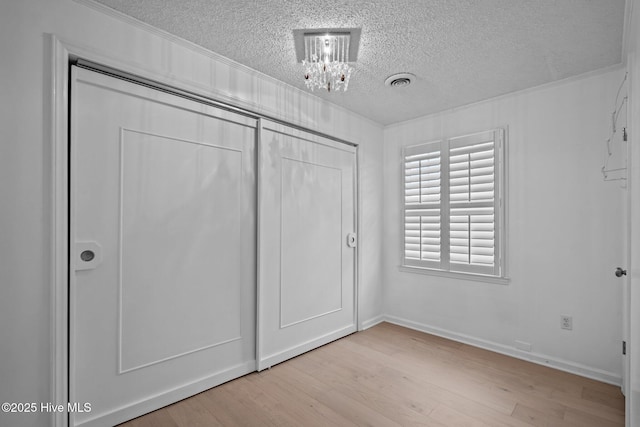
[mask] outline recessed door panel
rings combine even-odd
[[[120,317],[120,373],[232,341],[241,339],[241,287],[228,285],[241,283],[242,261],[241,247],[236,243],[243,227],[239,214],[242,203],[242,151],[228,148],[124,129],[121,135],[121,228],[119,309]],[[197,224],[197,232],[188,232],[193,224]]]
[[[341,257],[342,235],[342,169],[288,158],[282,158],[282,189],[281,210],[282,214],[281,251],[282,276],[280,294],[281,316],[280,329],[334,312],[342,309],[342,261]]]

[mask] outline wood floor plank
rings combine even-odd
[[[600,403],[618,410],[624,410],[624,401],[620,399],[620,392],[613,393],[609,391],[604,391],[596,389],[591,387],[585,386],[582,394],[582,398],[590,401]]]
[[[526,426],[511,418],[510,415],[515,403],[504,406],[503,411],[499,411],[454,393],[442,387],[430,383],[431,378],[420,373],[403,371],[411,366],[397,363],[392,365],[388,364],[382,371],[378,370],[373,380],[380,384],[384,384],[388,387],[396,387],[396,394],[399,389],[408,389],[408,394],[413,401],[419,396],[433,408],[435,404],[442,404],[454,407],[463,407],[467,413],[471,413],[478,419],[492,426]],[[356,354],[352,351],[345,349],[340,353],[345,355],[344,360],[357,360]],[[360,349],[365,355],[368,351],[366,346],[362,346]],[[335,345],[344,345],[344,341],[340,341]]]
[[[275,425],[267,422],[265,418],[261,417],[259,412],[255,410],[247,411],[234,395],[230,393],[223,386],[213,393],[204,393],[194,396],[199,403],[207,408],[212,415],[223,425],[242,426]]]
[[[582,393],[583,381],[587,379],[565,372],[559,371],[550,367],[532,363],[526,361],[465,344],[460,349],[459,354],[464,357],[465,355],[480,364],[508,373],[528,378],[538,384],[542,384],[551,387],[555,390],[561,390],[567,393],[574,393],[578,396]],[[576,383],[576,378],[580,378],[580,384]]]
[[[494,425],[485,423],[476,417],[466,414],[446,405],[440,405],[428,416],[449,427],[494,427]]]
[[[334,408],[328,407],[316,398],[316,392],[311,392],[293,387],[286,382],[286,373],[281,367],[277,366],[260,374],[253,374],[248,376],[247,380],[264,392],[270,394],[283,406],[283,410],[287,411],[287,416],[297,425],[319,426],[334,425],[354,425],[346,419]]]
[[[618,387],[510,357],[388,323],[383,323],[364,331],[348,336],[259,373],[250,374],[124,424],[128,427],[247,426],[361,426],[366,425],[454,427],[458,426],[491,427],[611,427],[624,425],[624,399]]]
[[[206,406],[201,403],[198,399],[185,399],[185,400],[169,406],[165,408],[167,412],[177,425],[189,425],[193,427],[224,426],[209,410]]]
[[[568,408],[584,414],[594,416],[617,423],[620,425],[624,425],[624,409],[616,409],[601,403],[574,397],[573,395],[567,395],[559,391],[552,393],[552,399],[564,405]],[[620,392],[620,400],[622,405],[624,405],[624,398]],[[615,386],[609,386],[613,388]]]
[[[244,412],[253,412],[263,425],[286,426],[297,426],[296,420],[290,417],[286,410],[286,405],[284,405],[270,393],[266,393],[245,377],[242,377],[225,385],[226,392],[229,393],[229,397],[238,401],[241,405],[240,409]]]
[[[359,346],[348,340],[340,340],[340,345],[362,354],[371,354],[389,365],[403,369],[407,375],[417,378],[426,383],[438,386],[461,396],[509,414],[511,413],[517,402],[508,391],[492,388],[490,384],[484,383],[475,376],[466,375],[458,370],[455,364],[451,364],[447,361],[426,358],[412,353],[397,352],[392,357],[385,354],[377,354],[363,346]]]
[[[624,425],[624,421],[620,422],[617,422],[605,419],[598,416],[569,408],[566,412],[564,419],[572,426],[574,425],[584,427],[618,427]]]
[[[126,425],[128,427],[181,427],[172,417],[166,408],[162,408],[158,410],[150,413],[138,418],[132,420],[122,425]]]
[[[319,401],[330,407],[339,413],[346,419],[359,426],[376,426],[399,427],[401,424],[388,418],[378,411],[371,407],[362,403],[357,399],[348,393],[341,390],[332,390],[320,395],[316,396]]]
[[[345,362],[348,358],[336,362],[329,373],[320,378],[315,378],[307,375],[305,363],[294,365],[289,363],[290,369],[297,371],[288,378],[295,381],[294,386],[299,381],[305,384],[323,382],[326,386],[321,394],[337,392],[346,394],[368,408],[372,412],[397,421],[402,425],[431,425],[425,417],[434,407],[433,403],[425,399],[420,399],[425,395],[417,390],[406,392],[391,382],[383,382],[380,374],[366,374],[366,365],[362,366],[363,372],[355,375],[349,369],[338,365]],[[307,361],[314,364],[313,360]]]
[[[564,419],[565,411],[560,414],[547,412],[530,407],[520,403],[518,403],[512,414],[513,417],[533,426],[540,427],[547,427],[554,423],[562,423]]]

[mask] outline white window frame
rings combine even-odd
[[[401,170],[402,224],[401,270],[442,276],[501,283],[507,283],[506,254],[506,173],[507,169],[505,160],[506,142],[506,134],[505,129],[500,128],[463,136],[448,138],[406,147],[402,149]],[[450,188],[449,153],[454,150],[475,145],[493,142],[493,201],[451,201]],[[474,209],[493,209],[493,265],[484,265],[473,262],[465,263],[451,262],[451,253],[456,259],[461,255],[451,250],[451,237],[450,230],[452,210],[467,214]],[[437,177],[438,169],[435,163],[439,163],[439,181],[434,180],[435,191],[427,191],[433,196],[420,197],[417,202],[414,196],[409,203],[406,191],[407,166],[416,159],[425,159],[439,156],[439,161],[422,163],[435,165],[427,171]],[[432,245],[433,251],[423,249],[423,232],[429,232],[429,215],[434,219],[433,237],[427,242]],[[419,217],[419,243],[417,259],[415,250],[412,257],[408,256],[407,245],[415,249],[415,232],[417,215]],[[431,182],[421,176],[420,194],[424,194],[424,184],[430,187]],[[439,251],[436,245],[439,239]]]

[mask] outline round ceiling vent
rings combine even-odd
[[[398,73],[388,77],[385,81],[385,86],[396,87],[405,87],[411,84],[412,81],[415,77],[415,75],[410,73]]]

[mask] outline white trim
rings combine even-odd
[[[262,282],[260,278],[262,277],[261,266],[263,265],[260,248],[262,246],[261,239],[261,209],[259,208],[263,202],[262,185],[260,179],[256,179],[256,210],[255,214],[256,228],[256,266],[255,271],[256,275],[255,279],[256,283],[256,314],[255,321],[256,343],[255,347],[256,357],[256,361],[254,369],[258,371],[258,361],[263,358],[262,339],[262,325],[265,323],[261,320],[263,316],[260,302],[261,296],[264,292]],[[257,126],[256,145],[256,173],[259,174],[261,166],[260,160],[262,156],[263,147],[261,141],[263,133],[265,119],[259,117]]]
[[[499,261],[501,266],[500,274],[502,279],[507,283],[510,281],[509,268],[509,260],[510,248],[508,236],[510,231],[509,216],[509,205],[510,201],[509,184],[509,141],[510,129],[508,125],[497,127],[503,129],[501,141],[502,146],[499,152],[499,158],[501,175],[499,179],[499,184],[502,187],[500,193],[501,200],[499,205],[500,209],[501,220],[500,253],[501,260]]]
[[[618,374],[577,363],[553,357],[539,353],[523,351],[513,347],[478,338],[463,334],[390,315],[384,315],[384,321],[415,330],[438,336],[473,346],[552,368],[610,384],[620,386],[622,379]]]
[[[357,330],[355,323],[324,335],[318,338],[307,341],[299,345],[294,346],[279,352],[266,356],[261,360],[257,360],[257,370],[260,371],[270,368],[275,365],[307,352],[353,333]]]
[[[68,168],[69,162],[67,146],[68,138],[68,72],[67,68],[69,53],[66,46],[54,36],[49,35],[51,60],[50,99],[50,111],[51,189],[51,240],[50,244],[51,298],[50,344],[51,372],[51,395],[53,403],[66,405],[68,398],[68,278],[68,268],[69,264],[68,253],[68,203],[69,199],[68,188]],[[66,426],[68,422],[68,412],[53,412],[51,419],[51,426]]]
[[[380,315],[364,321],[361,324],[359,331],[363,331],[379,324],[384,322],[385,320],[385,316],[383,315]]]
[[[150,398],[139,401],[123,407],[118,408],[107,414],[86,421],[77,425],[89,427],[94,426],[116,425],[146,413],[179,401],[234,379],[255,371],[255,361],[249,361],[231,368],[192,382],[158,394]]]
[[[362,199],[360,193],[361,172],[360,170],[362,151],[358,145],[356,145],[354,159],[354,190],[354,220],[355,222],[353,231],[356,235],[356,244],[354,248],[355,253],[354,258],[354,323],[356,326],[356,331],[360,329],[361,324],[360,319],[361,315],[360,304],[360,273],[361,257],[362,251],[360,250],[361,240],[360,234],[361,208]]]
[[[397,270],[407,273],[414,273],[448,278],[462,280],[466,280],[478,282],[492,283],[506,285],[510,283],[510,278],[470,273],[448,271],[407,265],[399,265]]]

